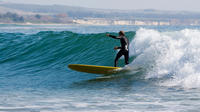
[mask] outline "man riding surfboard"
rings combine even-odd
[[[124,31],[120,31],[119,34],[119,36],[114,36],[109,34],[105,34],[109,37],[111,37],[115,39],[120,39],[121,47],[116,47],[118,46],[114,47],[115,50],[119,49],[121,50],[117,53],[114,63],[114,65],[116,68],[118,60],[123,54],[125,58],[125,63],[126,65],[130,63],[128,62],[129,58],[129,41],[127,37],[125,35]]]

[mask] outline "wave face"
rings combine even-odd
[[[200,37],[200,30],[196,30],[186,29],[178,31],[166,32],[159,32],[155,30],[139,29],[141,30],[138,30],[136,35],[134,39],[131,44],[131,50],[132,55],[137,55],[137,58],[130,64],[133,66],[138,65],[136,66],[141,66],[145,69],[146,73],[145,78],[148,79],[163,79],[164,77],[164,81],[160,81],[159,85],[170,86],[180,86],[186,88],[199,88],[200,86],[200,43],[199,45]]]
[[[119,45],[119,41],[113,41],[113,39],[106,37],[106,33],[94,34],[82,34],[74,33],[66,31],[61,32],[46,31],[40,32],[36,34],[30,34],[32,35],[17,33],[0,33],[0,51],[1,55],[0,64],[7,63],[14,63],[18,65],[25,65],[28,67],[44,67],[50,66],[53,64],[71,63],[74,62],[80,63],[84,63],[89,64],[87,63],[101,64],[112,65],[111,62],[113,62],[113,57],[112,55],[116,52],[111,52],[114,46],[112,45]],[[128,35],[134,35],[134,32],[129,32]]]
[[[0,33],[0,63],[1,75],[4,80],[4,85],[8,80],[11,84],[20,84],[14,79],[18,78],[25,81],[20,82],[25,86],[36,86],[34,81],[38,82],[40,84],[46,80],[48,81],[43,86],[49,85],[49,83],[53,83],[56,77],[57,82],[61,81],[63,77],[72,80],[80,80],[78,76],[73,78],[71,71],[67,67],[68,64],[76,63],[81,64],[89,64],[98,65],[113,66],[113,61],[117,52],[113,50],[114,46],[120,45],[119,41],[105,36],[106,33],[88,34],[83,34],[66,31],[44,31],[34,34],[12,33]],[[130,52],[131,58],[134,57],[128,65],[133,68],[140,66],[139,67],[143,68],[143,72],[141,76],[145,79],[158,79],[161,86],[180,86],[186,88],[200,88],[200,43],[199,45],[200,37],[200,31],[198,30],[186,29],[178,31],[162,32],[150,29],[144,29],[142,28],[135,32],[127,32],[127,36],[131,40],[130,45]],[[124,66],[124,60],[119,60],[119,66]],[[64,77],[64,73],[69,75]],[[117,35],[117,33],[112,33],[113,35]],[[63,73],[62,77],[58,76]],[[31,78],[36,78],[35,81]]]
[[[63,77],[69,79],[73,77],[70,70],[67,67],[68,64],[85,64],[102,65],[113,66],[114,56],[115,58],[116,51],[113,50],[114,46],[118,46],[120,44],[118,40],[115,40],[111,38],[105,37],[106,33],[89,34],[85,34],[75,33],[67,31],[43,31],[35,34],[11,33],[0,33],[0,67],[2,72],[1,74],[5,80],[5,86],[7,81],[13,85],[13,81],[16,84],[23,83],[21,84],[25,86],[29,85],[34,86],[38,86],[36,83],[37,81],[40,86],[41,82],[45,82],[44,77],[47,81],[58,80],[59,83],[61,79],[64,83]],[[132,38],[135,34],[135,32],[127,32],[127,36]],[[21,82],[16,82],[14,79],[24,80]],[[7,77],[12,77],[12,81],[8,79]],[[76,75],[77,79],[71,79],[74,80],[80,80]],[[31,78],[35,78],[36,82],[32,82],[35,81]],[[113,35],[117,35],[117,33],[112,33]],[[59,80],[59,76],[64,76],[61,78]],[[122,62],[120,66],[124,66]],[[48,83],[44,86],[49,85]]]

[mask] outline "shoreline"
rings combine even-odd
[[[74,25],[91,26],[200,26],[200,25],[136,25],[130,24],[131,25],[124,24],[126,25],[120,24],[114,24],[116,25],[110,24],[79,24],[73,23],[75,24],[71,23],[73,24],[62,23],[64,24],[58,23],[0,23],[0,25],[16,25],[31,26],[35,26],[39,25],[40,26],[68,26],[71,25],[69,26]]]
[[[65,24],[52,23],[46,23],[48,24],[44,23],[0,23],[0,25],[79,25],[77,24],[69,24],[63,23]]]

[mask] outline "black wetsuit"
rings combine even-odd
[[[109,35],[109,37],[111,37],[115,39],[120,39],[121,45],[122,46],[117,48],[121,50],[117,53],[116,59],[115,57],[115,62],[114,66],[116,67],[117,66],[117,62],[119,58],[123,55],[124,55],[125,59],[125,64],[129,64],[128,59],[129,61],[129,41],[127,37],[123,36],[115,37],[117,36]]]

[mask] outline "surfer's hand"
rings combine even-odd
[[[116,50],[119,48],[117,46],[113,48]]]
[[[111,34],[107,34],[105,35],[109,37],[110,35]]]

